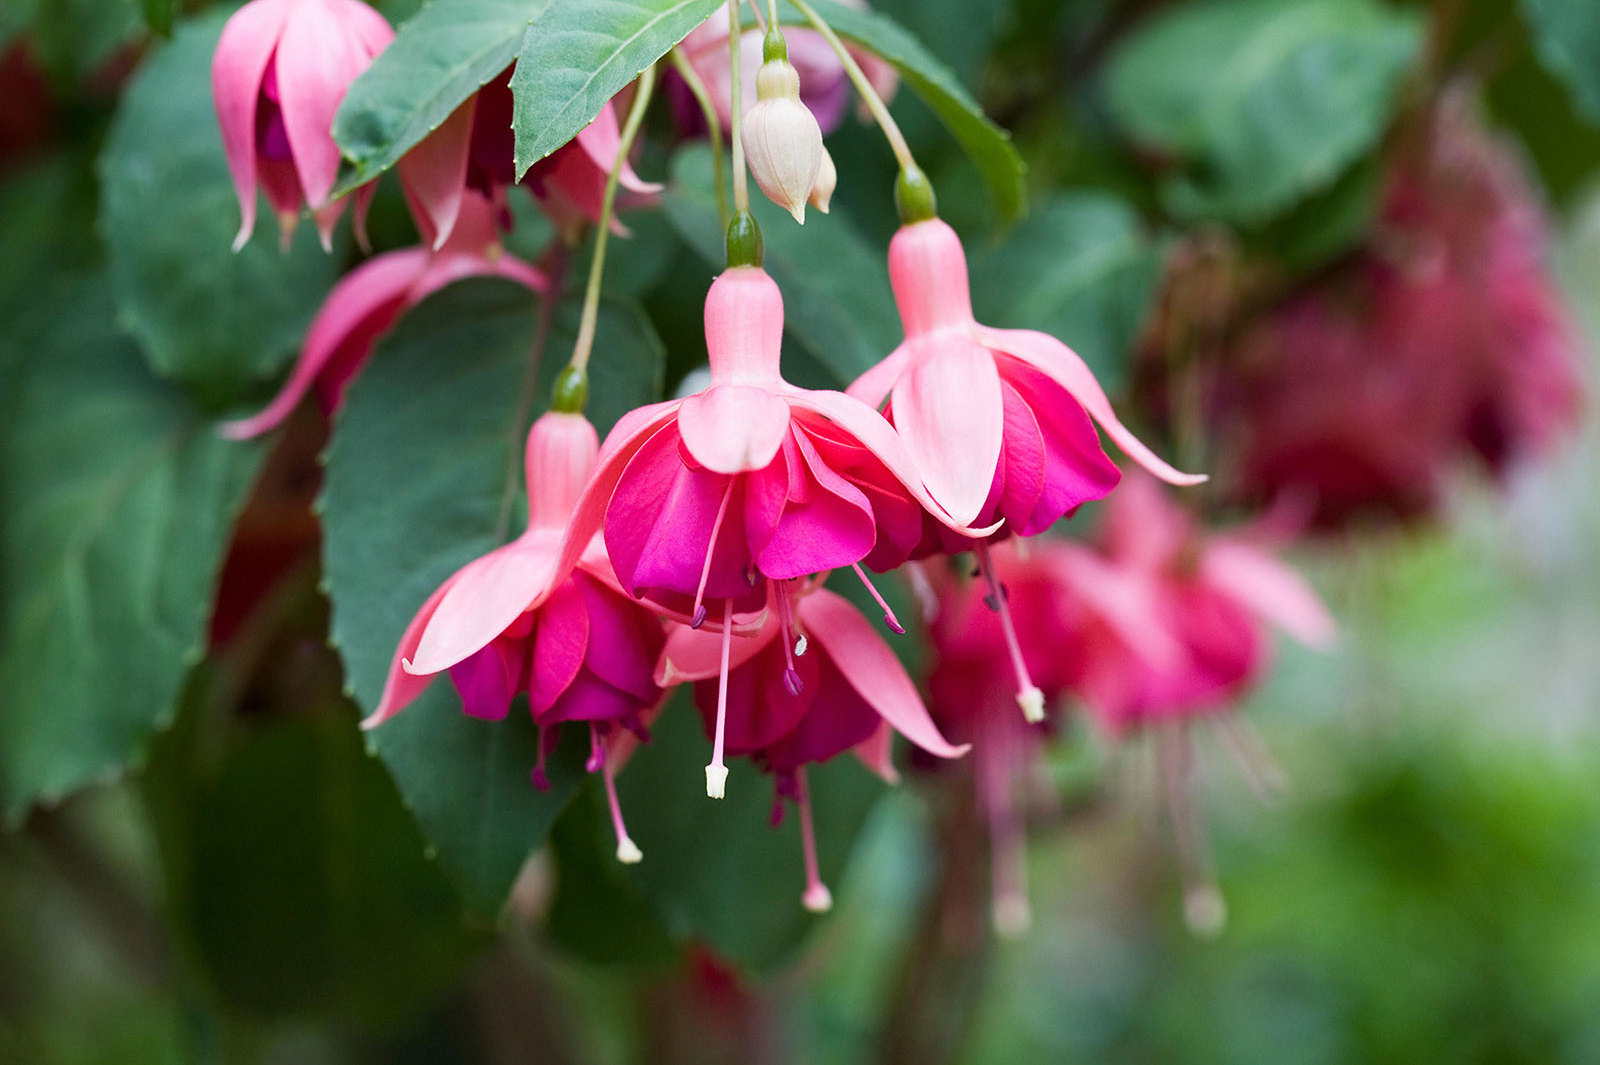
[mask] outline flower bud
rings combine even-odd
[[[829,204],[837,183],[837,170],[829,152],[823,147],[819,172],[808,200],[810,204],[826,215],[829,210]]]
[[[818,121],[800,100],[798,73],[785,59],[774,59],[763,64],[757,77],[757,101],[744,116],[743,146],[750,173],[767,196],[788,211],[803,225],[805,206],[816,185],[825,153]]]

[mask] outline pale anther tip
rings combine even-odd
[[[1039,723],[1045,719],[1045,702],[1043,694],[1036,686],[1017,693],[1016,700],[1023,713],[1026,720],[1031,723]]]
[[[642,860],[643,856],[642,852],[630,838],[624,837],[618,842],[616,854],[618,861],[625,864],[637,864]]]
[[[706,784],[706,790],[708,797],[719,799],[724,798],[728,770],[725,765],[713,764],[705,766]]]
[[[816,914],[826,913],[832,909],[833,901],[830,890],[823,884],[818,883],[807,888],[802,898],[802,904],[807,911]]]

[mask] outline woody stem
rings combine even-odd
[[[600,290],[618,183],[652,96],[656,73],[653,65],[641,72],[634,101],[620,135],[619,148],[606,182],[596,232],[596,241],[586,289],[578,336],[569,365],[579,372],[585,370],[595,337]]]
[[[806,0],[789,0],[812,25],[838,56],[857,91],[882,130],[901,168],[908,171],[919,170],[902,132],[890,114],[885,103],[873,87],[858,63],[834,32]]]

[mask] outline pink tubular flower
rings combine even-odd
[[[545,293],[548,282],[536,268],[503,251],[497,241],[489,204],[475,194],[463,201],[460,220],[450,241],[435,253],[418,246],[377,255],[347,274],[332,290],[309,327],[300,356],[287,382],[268,406],[256,415],[222,425],[221,434],[232,439],[247,439],[266,433],[285,421],[308,392],[315,390],[324,412],[331,414],[340,405],[345,387],[364,365],[376,342],[404,312],[434,292],[458,280],[473,276],[502,276],[519,282],[536,292]]]
[[[513,107],[509,68],[457,108],[442,124],[402,158],[398,166],[413,217],[426,243],[438,248],[449,238],[468,192],[482,194],[503,210],[505,188],[515,184],[514,141],[511,126]],[[558,225],[580,218],[598,222],[605,184],[620,148],[620,133],[614,107],[608,101],[598,116],[567,145],[533,167],[523,181]],[[626,163],[618,177],[620,188],[641,195],[659,193],[661,185],[642,181]],[[615,231],[625,232],[615,220]]]
[[[815,117],[825,135],[840,126],[852,89],[841,60],[819,33],[810,29],[795,27],[784,29],[790,61],[799,73],[802,101]],[[727,18],[720,15],[709,18],[678,45],[693,69],[704,83],[724,129],[730,124],[732,87]],[[886,102],[892,99],[899,84],[895,68],[875,54],[851,47],[850,51],[874,89]],[[757,72],[763,61],[761,30],[752,27],[741,35],[742,101],[755,101]],[[691,126],[700,122],[699,111],[689,99],[679,109]],[[866,11],[866,0],[840,0],[846,6]]]
[[[659,621],[618,590],[598,538],[589,537],[574,567],[559,560],[570,537],[568,519],[594,467],[599,440],[583,415],[551,412],[540,418],[529,432],[526,459],[530,526],[515,540],[465,565],[436,589],[409,624],[396,651],[379,704],[363,727],[376,727],[411,703],[438,673],[448,671],[470,716],[503,719],[517,693],[525,692],[541,737],[534,783],[544,788],[543,759],[555,736],[550,727],[570,720],[589,723],[592,748],[589,771],[603,771],[622,862],[637,862],[641,855],[624,828],[613,782],[625,735],[643,735],[643,718],[659,704],[663,692],[654,680],[654,667],[666,639]]]
[[[760,267],[742,266],[727,269],[710,287],[705,314],[711,385],[695,395],[638,409],[620,420],[603,447],[596,474],[573,519],[580,530],[603,526],[607,548],[621,587],[698,628],[709,617],[723,628],[746,624],[775,598],[781,611],[787,610],[788,580],[851,565],[866,580],[859,563],[891,566],[902,560],[920,535],[923,506],[940,513],[916,479],[891,427],[878,413],[842,393],[798,389],[778,374],[784,307],[777,286]],[[708,793],[720,797],[725,777],[723,730],[719,724],[712,764],[707,767]],[[885,605],[891,626],[899,626]]]
[[[347,89],[394,36],[385,18],[360,0],[251,0],[228,18],[214,54],[212,72],[213,94],[224,146],[241,208],[242,224],[233,248],[241,249],[255,227],[257,187],[263,189],[278,216],[285,243],[291,237],[301,206],[310,206],[324,247],[331,249],[331,233],[345,202],[328,200],[339,170],[340,152],[330,132],[334,115]],[[370,186],[357,196],[357,229],[361,229]]]
[[[773,822],[782,816],[782,798],[792,798],[799,806],[807,882],[802,902],[813,913],[828,910],[832,897],[819,876],[805,767],[853,748],[866,764],[891,782],[896,778],[889,757],[891,727],[931,754],[944,758],[960,757],[968,748],[947,743],[929,716],[913,683],[889,647],[847,600],[825,589],[800,590],[779,600],[780,608],[753,638],[735,638],[727,627],[719,634],[677,626],[669,636],[655,676],[662,686],[695,681],[695,699],[709,734],[723,734],[728,755],[747,755],[775,776],[777,795]]]

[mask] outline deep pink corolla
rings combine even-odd
[[[473,194],[462,202],[459,221],[449,241],[436,252],[418,246],[377,255],[348,273],[330,292],[308,330],[298,361],[284,386],[266,408],[254,416],[225,424],[220,432],[230,439],[247,439],[277,428],[294,410],[308,392],[315,391],[325,414],[338,409],[348,382],[360,371],[377,341],[404,312],[447,284],[471,276],[502,276],[519,282],[536,292],[546,292],[548,282],[538,270],[500,248],[488,202]]]
[[[251,0],[228,18],[214,53],[212,72],[213,94],[224,146],[243,217],[234,248],[241,248],[254,230],[257,188],[263,189],[278,217],[287,243],[303,206],[310,206],[324,248],[331,248],[331,233],[345,200],[329,200],[339,171],[340,152],[330,133],[333,119],[347,89],[393,38],[393,30],[383,16],[360,0]],[[356,226],[360,227],[370,185],[358,195]]]
[[[625,832],[615,797],[614,770],[621,733],[643,735],[644,717],[660,703],[663,691],[654,681],[655,665],[666,639],[659,619],[618,590],[598,537],[589,537],[574,565],[560,561],[570,535],[569,518],[593,470],[599,443],[594,429],[582,415],[551,412],[540,418],[529,433],[526,458],[530,526],[516,540],[472,561],[448,578],[425,602],[400,639],[379,704],[363,725],[375,727],[407,707],[437,674],[448,671],[467,713],[479,718],[503,719],[516,695],[525,691],[540,737],[536,783],[543,784],[542,760],[554,738],[551,726],[570,721],[588,722],[591,733],[590,771],[604,771],[622,861],[637,861],[640,854]]]
[[[883,404],[930,494],[958,524],[990,525],[1004,518],[1003,533],[1033,536],[1085,502],[1107,496],[1120,474],[1102,450],[1095,422],[1134,460],[1172,484],[1193,485],[1206,478],[1182,473],[1161,460],[1122,425],[1086,363],[1060,341],[1036,331],[994,329],[977,324],[972,311],[965,254],[955,230],[936,218],[905,225],[892,240],[889,258],[890,277],[906,336],[904,343],[850,386],[850,394],[875,407]],[[945,550],[965,549],[959,541],[942,545]]]
[[[917,479],[894,431],[878,413],[843,393],[800,389],[785,382],[779,372],[784,303],[775,282],[760,267],[730,267],[712,284],[704,312],[712,383],[694,396],[640,408],[621,419],[601,450],[597,473],[579,506],[575,524],[580,530],[603,526],[606,546],[621,587],[690,625],[740,626],[767,608],[769,599],[786,600],[791,579],[862,564],[892,566],[904,559],[921,534],[923,507],[943,516]],[[708,792],[718,796],[725,772],[720,741],[708,770]]]
[[[489,199],[503,216],[505,189],[516,183],[512,126],[513,103],[509,69],[482,87],[401,159],[398,166],[408,203],[425,243],[438,247],[449,239],[464,200],[473,191]],[[594,120],[578,133],[574,140],[532,167],[522,182],[559,226],[581,219],[598,222],[605,185],[620,149],[620,133],[614,106],[608,101]],[[618,176],[621,189],[643,196],[659,192],[663,186],[643,181],[626,162]]]
[[[676,625],[669,636],[655,676],[663,687],[695,681],[695,699],[709,734],[721,735],[729,756],[748,756],[775,777],[779,817],[783,798],[793,799],[800,806],[807,875],[804,903],[811,910],[826,910],[832,898],[818,875],[805,770],[808,764],[824,762],[850,749],[891,783],[896,777],[889,759],[892,727],[928,753],[944,758],[960,757],[968,748],[948,743],[934,724],[904,667],[870,624],[845,598],[824,589],[798,588],[783,597],[755,636],[735,637],[729,629],[716,633]]]

